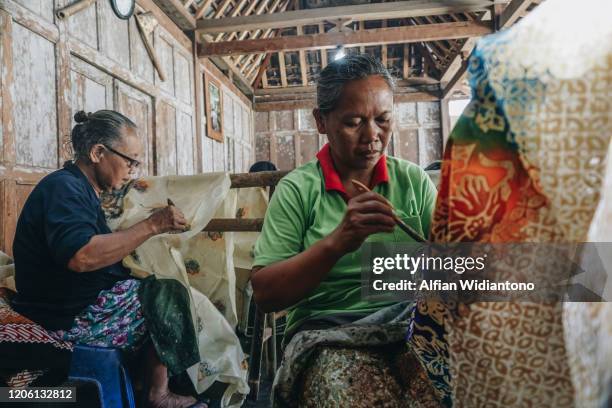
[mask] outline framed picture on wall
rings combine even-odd
[[[222,94],[220,84],[208,75],[205,75],[205,107],[206,111],[207,133],[208,137],[223,143],[223,123],[222,100]]]

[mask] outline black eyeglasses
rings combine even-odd
[[[119,156],[126,160],[130,169],[134,168],[138,168],[141,162],[128,156],[104,144],[103,145],[106,149]]]

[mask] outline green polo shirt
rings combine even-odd
[[[279,182],[268,206],[262,231],[255,245],[255,266],[266,266],[289,258],[305,250],[332,232],[340,223],[346,211],[348,198],[331,160],[328,144],[319,153],[316,159],[292,171]],[[372,313],[392,303],[386,302],[370,302],[362,300],[360,286],[362,249],[345,255],[339,260],[320,284],[310,295],[288,309],[287,331],[309,318],[340,313]],[[427,175],[419,166],[407,161],[392,157],[383,156],[376,165],[372,181],[374,191],[387,198],[393,205],[401,218],[423,236],[428,236],[431,220],[436,198],[436,189]],[[394,233],[380,233],[369,236],[366,242],[414,242],[411,238],[396,226]]]

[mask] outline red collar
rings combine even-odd
[[[331,191],[333,190],[339,192],[345,200],[348,200],[348,196],[337,170],[335,169],[331,155],[329,143],[326,143],[317,154],[316,156],[321,166],[325,184],[326,191]],[[381,183],[389,181],[389,177],[386,162],[386,155],[383,154],[375,166],[373,176],[371,182],[371,188],[372,188]]]

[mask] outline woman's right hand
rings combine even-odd
[[[148,219],[153,229],[155,235],[172,231],[185,231],[187,228],[187,223],[181,210],[172,204],[155,211]]]
[[[372,234],[384,232],[389,233],[393,231],[395,227],[395,222],[392,210],[389,204],[383,197],[376,193],[372,192],[365,192],[354,197],[349,200],[347,210],[343,219],[337,228],[330,234],[329,238],[332,242],[333,247],[343,254],[355,251],[360,247],[368,236]]]

